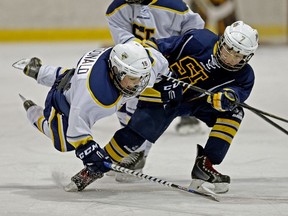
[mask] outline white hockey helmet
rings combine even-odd
[[[225,29],[224,33],[220,38],[216,54],[216,59],[220,66],[225,69],[231,71],[237,71],[239,70],[246,65],[253,55],[258,47],[258,34],[257,30],[254,29],[242,21],[236,21]],[[245,56],[243,58],[237,65],[233,66],[229,66],[222,61],[220,60],[221,52],[222,48],[224,45],[238,53],[239,53]]]
[[[145,0],[126,0],[127,3],[132,4],[140,4]]]
[[[147,53],[144,47],[139,43],[134,41],[130,41],[124,44],[117,44],[111,51],[109,59],[111,70],[113,76],[113,80],[115,85],[124,95],[129,97],[134,96],[138,94],[143,91],[148,84],[150,78],[152,66],[151,67],[151,62]],[[121,82],[125,77],[127,75],[136,78],[140,78],[140,82],[133,89],[129,88],[125,88],[121,86]]]

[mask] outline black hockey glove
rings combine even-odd
[[[164,80],[163,80],[158,83],[155,84],[154,87],[157,90],[161,93],[161,99],[163,103],[165,109],[173,108],[177,107],[180,103],[182,99],[182,86],[178,85],[180,84],[175,82]]]
[[[231,89],[227,88],[224,88],[224,89],[207,97],[207,102],[211,104],[213,108],[221,112],[229,111],[233,111],[237,106],[236,103],[240,102],[239,101],[238,97],[235,92]]]
[[[110,169],[105,167],[104,162],[103,164],[104,160],[106,162],[112,163],[112,162],[108,155],[96,142],[92,141],[91,141],[87,143],[87,144],[79,146],[76,150],[75,152],[77,157],[81,159],[82,160],[84,165],[86,166],[92,171],[96,173],[99,172],[104,173],[109,171]]]

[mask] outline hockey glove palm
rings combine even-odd
[[[96,142],[92,141],[91,141],[87,143],[87,144],[79,146],[76,150],[75,152],[77,157],[81,159],[82,160],[84,165],[86,166],[92,171],[96,173],[99,172],[104,173],[109,171],[110,169],[105,166],[103,162],[105,161],[106,162],[112,163],[112,162],[108,155]]]
[[[224,88],[224,89],[218,92],[208,96],[207,101],[207,102],[211,104],[213,108],[221,112],[230,111],[234,110],[237,106],[237,104],[239,101],[238,97],[234,91],[232,89]]]

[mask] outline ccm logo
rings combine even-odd
[[[178,83],[174,83],[171,85],[164,86],[164,90],[167,91],[174,89],[180,84]]]
[[[96,143],[92,145],[86,149],[78,155],[80,159],[82,159],[90,154],[92,153],[90,152],[93,152],[98,149],[98,145]],[[98,151],[96,151],[96,154],[101,158],[104,156]]]

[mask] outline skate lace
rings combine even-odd
[[[221,175],[218,171],[213,168],[212,164],[208,158],[206,157],[204,157],[203,163],[203,167],[205,170],[206,171],[212,173],[212,174]]]

